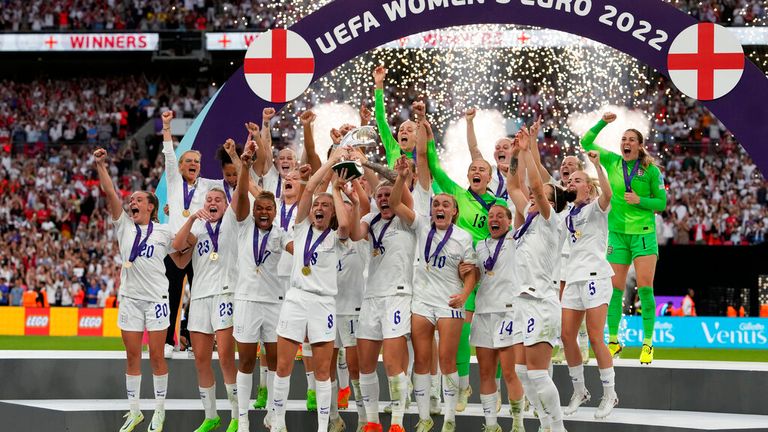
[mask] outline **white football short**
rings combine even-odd
[[[440,307],[427,304],[417,300],[413,300],[412,305],[412,313],[423,317],[430,321],[431,325],[437,325],[438,320],[443,319],[465,319],[465,313],[464,308],[456,309],[448,307]]]
[[[191,300],[189,310],[189,314],[187,327],[190,332],[197,332],[207,334],[215,334],[216,331],[227,329],[233,326],[234,304],[234,294],[229,293],[227,294],[220,294]]]
[[[277,343],[277,336],[276,328],[281,308],[282,303],[271,303],[243,300],[235,300],[234,330],[233,333],[235,340],[240,343]]]
[[[492,349],[496,349],[508,347],[523,342],[522,326],[515,319],[516,311],[511,308],[502,312],[480,313],[475,313],[472,318],[470,337],[470,344],[476,347]]]
[[[336,337],[336,328],[335,299],[331,296],[322,296],[295,288],[291,288],[287,293],[278,319],[277,332],[278,336],[297,342],[303,342],[306,338],[310,344],[335,341]]]
[[[531,346],[540,343],[548,343],[554,347],[557,338],[560,332],[561,320],[561,306],[556,296],[549,297],[541,299],[522,293],[514,306],[519,307],[521,318],[520,322],[522,327],[523,337],[523,342],[525,346]]]
[[[337,315],[337,336],[335,340],[335,348],[339,348],[355,347],[357,344],[356,333],[359,329],[359,315]]]
[[[363,299],[359,319],[359,328],[357,332],[357,338],[378,341],[400,337],[408,335],[411,330],[411,303],[412,297],[408,295],[398,295],[394,296],[369,298]]]
[[[157,302],[142,300],[121,296],[118,308],[118,327],[122,330],[127,331],[142,332],[146,329],[148,331],[159,331],[167,329],[170,325],[169,316],[169,306],[167,301]]]
[[[581,311],[598,307],[604,304],[609,304],[612,295],[613,289],[611,278],[600,279],[584,281],[568,282],[563,292],[562,301],[562,307],[564,308]]]

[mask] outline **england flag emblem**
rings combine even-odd
[[[309,44],[297,33],[284,29],[274,29],[261,35],[251,43],[246,53],[243,67],[246,82],[256,95],[267,101],[275,103],[281,103],[289,101],[301,95],[311,84],[314,72],[314,58]]]
[[[694,25],[682,31],[671,44],[668,56],[668,65],[669,75],[677,88],[689,97],[704,101],[717,99],[725,95],[735,88],[743,73],[745,61],[742,47],[734,35],[722,26],[707,22]]]

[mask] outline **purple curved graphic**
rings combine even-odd
[[[695,19],[662,1],[650,0],[631,2],[619,0],[335,0],[289,28],[303,37],[311,45],[315,59],[315,80],[351,59],[389,41],[420,32],[454,26],[477,24],[515,24],[537,26],[566,32],[594,40],[628,54],[667,75],[667,54],[671,43],[682,30],[696,23]],[[746,61],[743,75],[739,83],[730,93],[719,99],[702,103],[734,134],[762,171],[768,171],[768,148],[763,143],[768,132],[768,78],[750,61]],[[272,106],[278,111],[283,105],[269,103],[256,96],[246,84],[241,66],[224,85],[210,107],[194,140],[193,147],[202,152],[205,161],[212,161],[216,149],[227,137],[243,135],[243,123],[260,119],[263,107]],[[326,32],[334,35],[334,28],[343,24],[349,37],[353,25],[359,34],[325,54],[315,39],[321,38],[324,42]],[[407,13],[391,21],[390,14],[400,6],[424,6],[424,11],[418,14]],[[203,166],[203,175],[215,178],[221,176],[213,162]],[[650,30],[640,38],[637,31],[640,19],[650,25]],[[369,26],[367,33],[360,24],[372,23],[371,18],[379,25]],[[627,29],[628,14],[632,15],[634,25]]]

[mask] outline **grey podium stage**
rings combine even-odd
[[[653,365],[640,367],[637,360],[617,360],[616,379],[620,405],[607,420],[595,421],[592,415],[602,392],[597,369],[593,360],[584,372],[594,399],[573,416],[565,418],[568,432],[593,431],[663,432],[708,431],[768,431],[768,364],[750,363],[676,361],[656,361]],[[122,423],[122,415],[127,409],[124,385],[124,354],[119,352],[1,351],[0,359],[0,431],[117,431]],[[203,419],[193,361],[182,352],[169,361],[170,371],[165,431],[193,431]],[[287,417],[288,431],[316,431],[316,415],[303,409],[306,384],[302,362],[297,362],[291,382]],[[457,431],[482,430],[483,416],[479,401],[477,365],[473,363],[470,380],[475,391],[465,412],[457,415]],[[143,361],[142,404],[146,420],[137,430],[145,430],[154,408],[151,374],[148,359]],[[565,366],[555,366],[554,378],[560,392],[562,405],[567,404],[572,388]],[[217,393],[219,411],[225,428],[230,417],[229,406],[218,369]],[[358,422],[352,400],[349,409],[342,412],[348,431],[354,431]],[[266,430],[262,424],[264,411],[251,410],[251,431]],[[414,403],[405,418],[405,430],[414,430],[417,417]],[[384,373],[380,367],[381,409],[389,398]],[[499,416],[499,422],[506,431],[511,424],[506,403]],[[539,421],[526,413],[526,431],[537,431]],[[443,416],[435,416],[435,432],[440,430]],[[389,415],[382,415],[382,422],[387,430]]]

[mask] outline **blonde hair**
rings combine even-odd
[[[196,150],[188,150],[183,153],[182,154],[178,161],[179,166],[181,166],[183,160],[185,155],[189,153],[193,153],[197,154],[198,158],[202,159],[202,155],[200,151]]]

